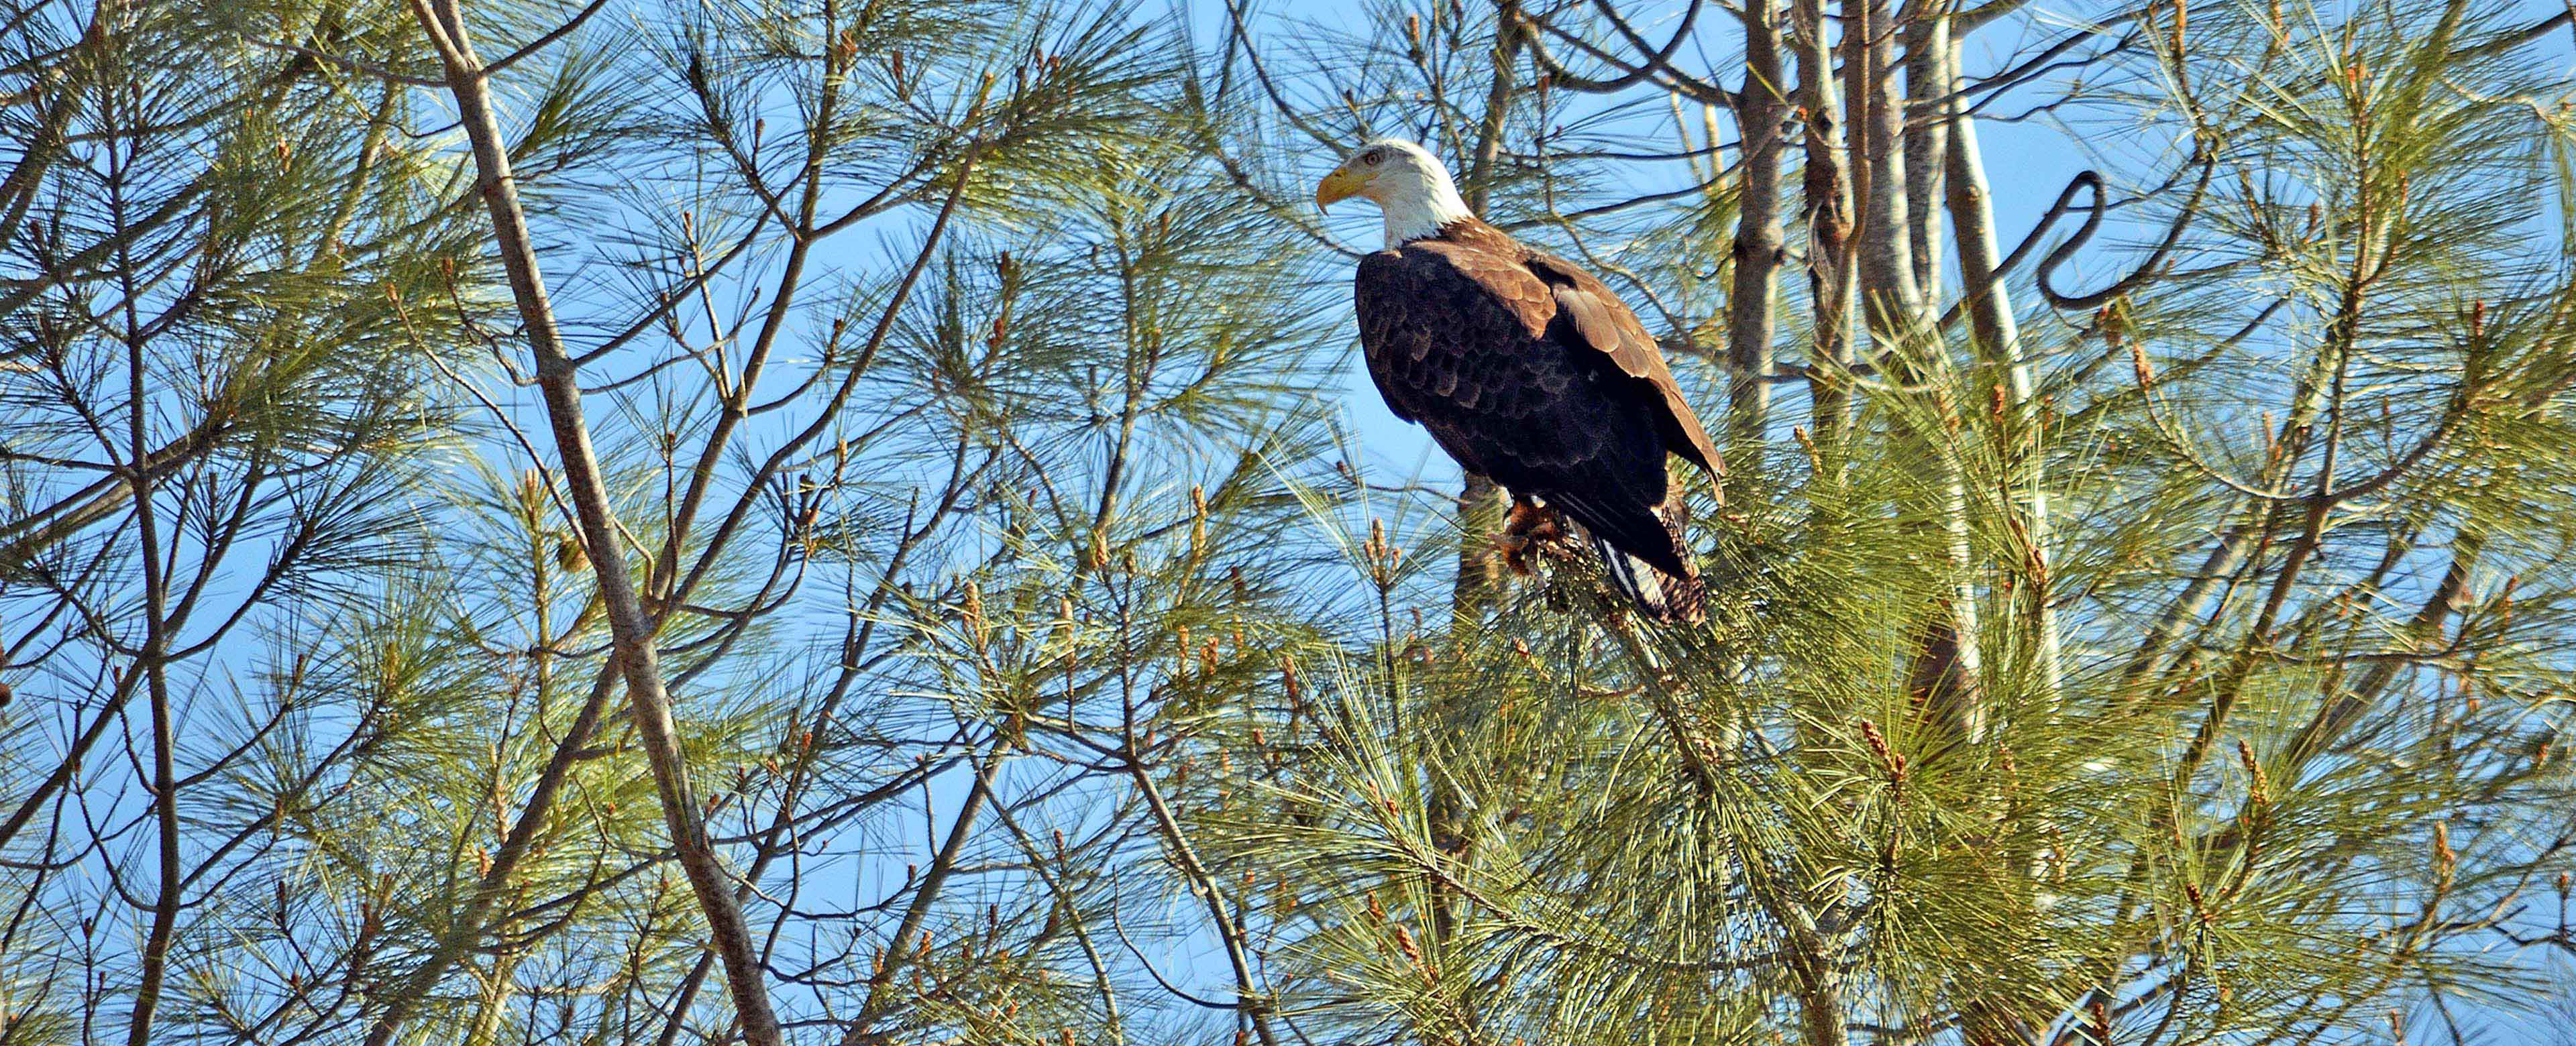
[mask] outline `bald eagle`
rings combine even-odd
[[[1699,618],[1704,593],[1684,535],[1685,501],[1667,479],[1666,456],[1675,454],[1713,475],[1723,474],[1719,453],[1678,389],[1652,335],[1603,282],[1563,259],[1534,250],[1470,213],[1442,162],[1416,143],[1385,138],[1365,145],[1321,181],[1314,195],[1319,208],[1353,196],[1375,202],[1384,214],[1385,248],[1360,258],[1355,286],[1356,310],[1367,368],[1389,407],[1400,419],[1421,424],[1462,467],[1489,477],[1512,492],[1514,534],[1542,526],[1550,509],[1581,524],[1612,581],[1650,616],[1666,620]]]

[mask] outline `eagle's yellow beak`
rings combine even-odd
[[[1356,195],[1361,191],[1364,179],[1346,168],[1337,168],[1319,183],[1315,192],[1315,201],[1319,209]]]

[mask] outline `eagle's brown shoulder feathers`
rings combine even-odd
[[[1680,532],[1681,501],[1670,489],[1663,458],[1675,453],[1716,475],[1723,469],[1717,450],[1679,390],[1651,334],[1604,284],[1566,261],[1531,250],[1498,229],[1471,219],[1444,226],[1441,233],[1362,257],[1355,292],[1363,346],[1372,377],[1394,414],[1422,424],[1464,467],[1490,476],[1522,498],[1537,498],[1578,521],[1612,552],[1633,556],[1666,577],[1640,581],[1626,563],[1610,562],[1612,575],[1652,612],[1683,615],[1696,599],[1696,574]]]

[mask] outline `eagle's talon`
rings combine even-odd
[[[1549,554],[1553,546],[1567,537],[1555,511],[1529,500],[1515,498],[1502,532],[1493,540],[1502,551],[1506,568],[1518,576],[1533,576],[1537,570],[1532,558]]]
[[[1529,500],[1515,499],[1509,513],[1504,530],[1505,535],[1527,539],[1533,542],[1544,541],[1560,536],[1563,532],[1554,511]]]

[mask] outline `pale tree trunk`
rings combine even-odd
[[[1904,147],[1907,172],[1907,212],[1910,218],[1909,241],[1918,294],[1926,302],[1938,301],[1942,292],[1941,210],[1951,142],[1950,122],[1931,103],[1948,95],[1957,76],[1952,44],[1952,0],[1927,0],[1906,30],[1906,84],[1911,103],[1900,114],[1905,124]]]
[[[1881,353],[1895,347],[1917,327],[1923,308],[1913,262],[1902,98],[1893,72],[1894,30],[1887,0],[1848,0],[1844,6],[1843,71],[1847,107],[1854,136],[1850,167],[1863,210],[1857,249],[1864,316],[1874,343]]]
[[[2060,633],[2052,598],[2051,506],[2038,429],[2040,422],[2030,363],[2025,359],[2009,294],[1997,272],[2001,256],[1976,129],[1964,99],[1945,89],[1948,98],[1942,120],[1949,132],[1947,194],[1972,338],[1981,358],[2004,376],[2012,409],[2009,437],[2020,442],[2009,455],[2026,462],[2015,481],[2023,502],[2020,524],[2025,540],[2024,584],[2020,596],[2042,686],[2052,706],[2062,688]],[[1953,40],[1941,83],[1956,81],[1963,47]]]
[[[534,237],[523,212],[482,63],[472,48],[458,0],[410,0],[414,16],[439,53],[446,81],[476,163],[477,187],[485,201],[498,250],[536,363],[534,369],[585,549],[594,568],[615,645],[611,657],[625,677],[633,721],[647,753],[674,850],[708,924],[712,946],[723,959],[742,1037],[753,1046],[776,1046],[781,1040],[754,945],[732,888],[733,881],[709,839],[685,766],[656,648],[657,622],[641,605],[626,566],[620,533],[583,413],[577,370],[564,346],[535,252]]]
[[[1741,481],[1749,482],[1759,462],[1758,450],[1768,429],[1770,377],[1775,365],[1776,275],[1786,250],[1780,212],[1783,177],[1781,127],[1789,108],[1781,44],[1781,0],[1748,0],[1742,19],[1746,34],[1746,76],[1733,99],[1742,153],[1738,227],[1732,251],[1733,271],[1728,299],[1729,433],[1732,443],[1753,453],[1730,453]]]
[[[1802,218],[1806,226],[1812,324],[1810,421],[1815,442],[1830,456],[1838,442],[1848,408],[1849,382],[1842,370],[1850,361],[1850,293],[1855,280],[1855,256],[1849,240],[1853,231],[1853,175],[1845,160],[1847,151],[1840,119],[1841,105],[1833,74],[1833,49],[1828,39],[1822,0],[1795,0],[1792,12],[1798,62],[1798,105],[1803,117]]]
[[[1792,109],[1782,53],[1783,0],[1749,0],[1740,18],[1746,35],[1744,80],[1731,97],[1740,146],[1741,175],[1727,314],[1727,359],[1730,378],[1725,457],[1729,460],[1729,502],[1751,512],[1766,463],[1764,449],[1770,426],[1770,392],[1775,363],[1777,273],[1786,253],[1781,212],[1785,147],[1783,126]],[[1743,717],[1731,711],[1716,717],[1715,744],[1732,753],[1743,740]],[[1724,677],[1741,683],[1752,676],[1752,658],[1730,653],[1720,669]],[[1713,125],[1707,137],[1713,150],[1718,137]],[[1712,178],[1721,165],[1711,156]]]

